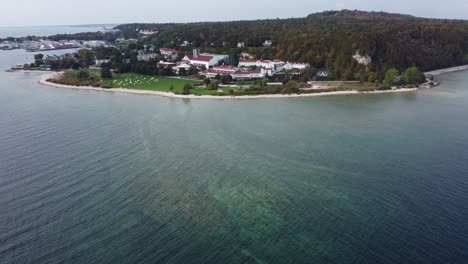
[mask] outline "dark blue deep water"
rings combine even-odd
[[[0,72],[0,263],[327,263],[468,263],[468,71],[440,76],[443,85],[435,89],[403,94],[260,100],[215,101],[209,100],[186,100],[137,95],[71,90],[37,85],[38,74]],[[2,70],[25,60],[23,51],[0,52],[0,66]]]

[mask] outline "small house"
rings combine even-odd
[[[39,70],[46,71],[51,71],[51,65],[47,64],[42,64],[39,66]]]

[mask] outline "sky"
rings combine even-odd
[[[408,14],[422,17],[468,19],[468,0],[365,0],[223,0],[164,0],[63,0],[2,0],[0,12],[0,26],[24,26],[106,24],[115,24],[133,22],[143,22],[147,23],[213,21],[220,21],[277,18],[304,17],[308,14],[328,10],[355,9],[370,11],[381,11]]]

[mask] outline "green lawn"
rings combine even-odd
[[[114,74],[113,78],[108,80],[103,80],[103,87],[122,88],[134,89],[147,90],[170,92],[171,85],[174,86],[174,92],[182,92],[185,84],[197,85],[201,84],[201,81],[190,80],[186,80],[161,76],[147,76],[131,73],[127,73],[125,74]]]
[[[191,93],[198,95],[230,95],[230,90],[237,91],[241,90],[240,89],[239,87],[231,87],[221,88],[213,90],[209,90],[202,87],[196,87],[190,91],[193,92]]]
[[[376,89],[376,85],[374,83],[364,82],[363,83],[357,82],[343,82],[336,87],[340,89],[341,90],[354,90],[361,91],[374,90]]]
[[[230,95],[230,90],[237,91],[241,89],[239,86],[222,88],[213,90],[206,89],[201,86],[195,86],[201,84],[201,81],[181,79],[161,76],[147,76],[131,73],[124,74],[114,74],[113,78],[108,80],[103,80],[102,87],[121,88],[159,91],[170,92],[171,85],[175,86],[173,91],[181,93],[185,84],[190,84],[194,86],[194,88],[190,90],[192,94],[201,95]]]
[[[100,87],[107,88],[123,88],[139,90],[146,90],[167,92],[171,92],[171,86],[175,87],[172,92],[179,93],[183,93],[183,87],[187,84],[191,84],[193,87],[189,93],[197,95],[229,95],[231,90],[235,92],[242,90],[248,86],[243,87],[238,85],[231,87],[226,87],[213,90],[209,90],[201,86],[202,81],[197,80],[181,79],[172,77],[160,76],[149,76],[132,73],[118,74],[113,74],[113,79],[100,79],[100,70],[92,69],[88,69],[87,71],[90,77],[85,80],[79,79],[77,76],[80,71],[67,71],[59,83],[73,85],[86,85],[84,86],[92,85],[97,82]]]

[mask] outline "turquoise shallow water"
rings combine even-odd
[[[440,77],[444,84],[436,89],[404,94],[234,101],[186,100],[148,96],[62,89],[37,85],[38,75],[0,72],[0,263],[468,263],[468,72],[451,73]],[[21,51],[0,52],[1,69],[25,58]]]

